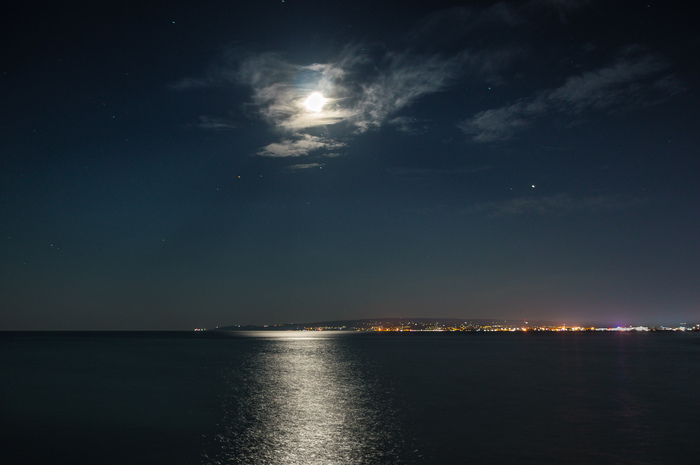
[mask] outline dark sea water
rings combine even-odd
[[[700,333],[614,333],[516,334],[270,332],[217,335],[209,333],[0,333],[0,407],[1,463],[15,464],[439,464],[696,464],[700,433]]]

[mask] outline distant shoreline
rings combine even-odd
[[[538,320],[472,319],[442,318],[371,318],[369,319],[346,320],[305,323],[290,323],[274,325],[234,325],[211,328],[196,328],[195,331],[225,332],[240,331],[354,331],[377,332],[538,332],[611,331],[700,331],[700,324],[652,325],[609,325],[601,324],[569,325],[558,322]]]

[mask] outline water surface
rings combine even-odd
[[[700,336],[696,333],[447,334],[443,333],[380,334],[320,332],[268,332],[216,335],[209,333],[1,333],[0,338],[0,431],[7,463],[280,464],[518,463],[605,464],[690,464],[700,430],[700,404],[696,398],[700,379]]]

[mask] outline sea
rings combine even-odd
[[[268,332],[80,332],[0,333],[0,463],[11,464],[387,464],[697,464],[700,440],[700,332],[532,333],[456,333]]]

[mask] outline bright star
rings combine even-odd
[[[304,103],[307,110],[314,112],[320,112],[325,104],[326,100],[323,95],[317,92],[314,92],[308,96]]]

